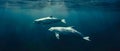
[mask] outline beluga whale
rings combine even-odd
[[[54,16],[51,16],[47,17],[41,18],[34,20],[34,23],[46,25],[52,24],[60,22],[67,24],[66,23],[65,19],[61,19],[53,17]]]
[[[60,39],[60,34],[67,34],[72,33],[80,35],[84,40],[91,41],[89,38],[89,36],[86,36],[82,34],[82,33],[78,31],[73,28],[75,26],[71,26],[67,27],[52,27],[48,29],[50,31],[55,33],[55,37],[58,39]]]

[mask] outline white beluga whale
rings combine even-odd
[[[41,18],[34,20],[34,23],[42,24],[46,25],[56,23],[61,22],[66,24],[66,23],[65,19],[59,19],[52,16],[48,17]]]
[[[52,27],[48,29],[49,31],[54,32],[57,39],[60,39],[60,35],[58,34],[62,34],[60,33],[65,34],[73,33],[78,34],[85,40],[90,41],[89,36],[85,36],[80,32],[76,30],[73,28],[72,27],[74,26],[69,26],[71,27]]]

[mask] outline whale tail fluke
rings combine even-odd
[[[90,41],[92,40],[88,39],[91,37],[87,36],[82,38],[85,40]]]
[[[81,33],[82,32],[78,32],[78,34],[82,36],[84,40],[91,41],[89,36],[86,36]]]
[[[62,19],[61,22],[65,23],[66,25],[66,23],[65,19]]]

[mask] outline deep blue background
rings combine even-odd
[[[60,9],[53,10],[57,12],[55,13],[46,9],[50,9],[48,7],[42,10],[40,9],[20,9],[4,8],[0,8],[0,51],[119,51],[120,49],[120,12],[119,4],[117,3],[116,5],[112,4],[112,6],[79,6],[81,7],[74,6],[74,7],[69,9],[66,11],[60,12],[55,10],[59,10]],[[57,40],[55,37],[53,32],[50,32],[46,29],[50,28],[45,26],[34,24],[33,25],[33,21],[38,18],[49,16],[52,15],[58,18],[65,18],[68,26],[75,26],[74,28],[76,29],[85,35],[90,36],[92,41],[91,42],[87,42],[87,41],[81,39],[81,37],[71,36],[62,36],[61,40]],[[53,6],[52,8],[54,8]],[[60,24],[59,26],[61,26]],[[56,6],[55,7],[56,9]]]

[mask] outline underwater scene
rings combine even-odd
[[[0,0],[0,51],[120,51],[120,1],[118,0]]]

